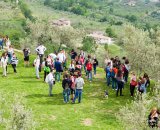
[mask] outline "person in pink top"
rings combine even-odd
[[[131,97],[134,96],[134,92],[135,88],[137,85],[137,80],[136,76],[134,72],[131,73],[130,86],[130,91]]]
[[[71,100],[75,99],[74,98],[75,92],[75,79],[77,78],[75,78],[73,73],[70,74],[71,86],[70,90],[71,92]]]

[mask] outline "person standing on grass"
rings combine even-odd
[[[128,82],[128,78],[130,69],[129,60],[127,59],[126,58],[125,63],[123,69],[124,74],[123,72],[124,80],[126,82]]]
[[[74,73],[75,69],[74,60],[71,60],[71,64],[69,66],[69,72]]]
[[[56,79],[59,83],[60,81],[60,77],[61,73],[63,70],[62,69],[62,65],[60,61],[59,62],[59,58],[57,58],[56,62],[55,60],[55,65],[54,66],[56,70]]]
[[[89,60],[86,66],[87,71],[87,75],[90,82],[92,81],[92,64],[90,60]]]
[[[43,60],[44,52],[46,51],[46,47],[41,44],[39,45],[41,46],[39,46],[35,49],[40,59],[40,63],[39,72],[41,72],[41,67]]]
[[[30,52],[29,48],[25,48],[24,50],[23,48],[24,60],[24,64],[25,68],[27,65],[29,68],[29,56]]]
[[[5,51],[2,55],[1,60],[1,64],[3,71],[3,76],[5,76],[6,78],[7,74],[7,67],[8,57],[6,52]]]
[[[73,73],[70,74],[71,85],[70,89],[71,93],[71,100],[73,101],[75,93],[75,82],[76,78],[75,78]]]
[[[111,82],[110,80],[111,76],[111,64],[112,63],[108,62],[106,69],[105,68],[107,82],[107,86],[109,86]]]
[[[74,50],[73,48],[70,53],[71,59],[71,60],[75,60],[75,57],[76,59],[77,54]]]
[[[63,76],[65,77],[64,78],[62,82],[63,93],[64,103],[68,103],[70,99],[69,100],[70,90],[71,80],[69,78],[67,74]]]
[[[78,78],[76,78],[75,83],[76,88],[76,92],[73,102],[74,104],[76,100],[78,97],[78,103],[81,103],[82,95],[83,87],[85,83],[84,84],[84,79],[82,78],[80,72],[78,75]]]
[[[134,92],[135,88],[137,85],[137,80],[136,76],[134,72],[130,73],[133,75],[131,75],[130,84],[130,92],[132,98],[134,96]]]
[[[36,78],[39,79],[40,78],[39,73],[40,61],[40,59],[38,55],[37,57],[34,61],[34,63],[36,74]]]
[[[7,48],[8,56],[8,63],[11,64],[12,54],[13,56],[14,50],[11,45],[10,45],[8,49]]]
[[[46,78],[46,77],[50,72],[51,69],[50,68],[48,65],[47,59],[45,57],[44,59],[45,64],[44,67],[44,82]]]
[[[11,64],[15,74],[16,72],[17,74],[16,66],[17,68],[18,60],[14,52],[11,60]]]
[[[119,69],[117,74],[116,77],[118,89],[117,90],[116,95],[117,97],[120,90],[120,96],[123,96],[122,91],[122,89],[124,85],[124,81],[122,71]]]
[[[9,48],[10,44],[11,46],[11,41],[9,39],[8,35],[6,35],[5,40],[6,46],[8,50]]]
[[[1,50],[3,51],[3,44],[5,40],[5,38],[3,36],[2,39],[0,41]]]
[[[45,80],[46,84],[47,82],[49,86],[49,96],[53,96],[52,91],[53,85],[55,84],[55,80],[53,70],[51,70],[49,74],[47,76]]]
[[[94,75],[95,77],[96,75],[96,74],[98,63],[98,59],[97,61],[96,57],[94,57],[93,62]]]
[[[115,64],[113,64],[113,68],[111,69],[111,73],[112,85],[112,89],[115,90],[117,89],[117,84],[116,75],[118,71],[118,69],[117,69]]]

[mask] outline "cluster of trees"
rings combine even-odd
[[[137,97],[131,104],[129,104],[122,108],[117,116],[121,121],[125,128],[130,129],[138,129],[136,130],[143,129],[147,129],[147,117],[150,111],[153,106],[160,107],[160,79],[159,81],[160,73],[160,51],[159,53],[160,45],[160,31],[151,29],[150,32],[147,30],[145,31],[137,28],[131,25],[124,25],[124,30],[121,37],[120,36],[120,40],[124,47],[126,51],[127,56],[130,60],[130,65],[131,63],[132,69],[136,72],[138,76],[143,74],[144,72],[148,73],[148,74],[152,80],[154,80],[155,85],[150,93],[151,94],[144,95],[140,101]],[[128,125],[128,124],[132,124],[133,125]]]
[[[54,8],[55,9],[66,11],[69,11],[79,15],[85,15],[87,13],[87,9],[93,9],[95,5],[92,1],[80,0],[60,0],[56,1],[52,0],[45,0],[44,3],[44,5],[50,6]]]

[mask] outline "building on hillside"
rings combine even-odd
[[[87,37],[91,37],[95,40],[97,44],[112,44],[113,42],[112,38],[105,36],[103,32],[98,31],[94,31],[96,32],[93,32],[87,35]]]
[[[52,21],[52,25],[60,27],[70,27],[71,25],[71,21],[63,18],[60,18],[62,19]]]
[[[134,0],[128,0],[128,1],[123,4],[125,5],[132,6],[136,6],[136,1]]]

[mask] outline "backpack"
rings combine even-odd
[[[87,70],[90,71],[92,70],[92,64],[88,64],[87,66]]]
[[[50,72],[50,68],[45,66],[44,71],[48,73]]]
[[[66,82],[65,87],[65,89],[68,89],[69,87],[69,82]]]
[[[111,77],[114,78],[115,78],[115,73],[113,69],[112,69],[111,73]]]

